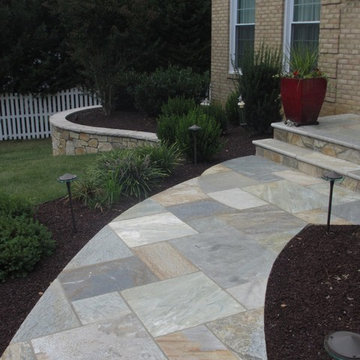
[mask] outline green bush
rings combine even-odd
[[[148,155],[152,164],[158,167],[167,174],[171,174],[174,170],[176,166],[177,166],[181,163],[182,159],[181,153],[177,145],[178,144],[165,145],[167,144],[162,144],[158,146],[145,146],[137,148],[136,151],[140,156],[144,156]]]
[[[197,105],[194,99],[192,98],[186,98],[182,96],[178,97],[168,99],[167,103],[163,104],[161,108],[161,115],[171,115],[169,116],[176,115],[183,115],[187,114],[190,110],[193,110]]]
[[[176,125],[179,121],[179,118],[187,114],[197,106],[194,99],[187,99],[183,97],[177,97],[175,98],[170,98],[167,103],[163,105],[161,109],[161,113],[157,119],[157,134],[158,138],[163,140],[166,143],[170,145],[175,143],[176,139],[175,135]]]
[[[146,197],[149,192],[156,186],[161,179],[171,173],[176,165],[179,163],[179,151],[176,146],[168,147],[162,144],[158,146],[146,146],[133,149],[124,149],[103,153],[99,158],[94,166],[88,169],[87,173],[84,179],[75,183],[74,190],[74,197],[78,198],[88,205],[98,207],[110,206],[115,202],[119,200],[121,196],[133,197],[139,199]]]
[[[239,99],[239,94],[237,91],[233,91],[228,97],[225,106],[225,111],[227,119],[229,122],[235,125],[239,125],[239,109],[238,105]]]
[[[209,77],[208,73],[202,74],[196,74],[190,68],[182,69],[175,66],[171,66],[167,69],[158,69],[154,72],[148,75],[143,75],[142,80],[135,86],[134,91],[135,105],[138,110],[142,111],[151,116],[157,116],[160,112],[162,105],[166,103],[169,98],[173,98],[178,96],[182,96],[185,98],[193,98],[198,103],[204,96],[209,84]]]
[[[4,195],[0,195],[0,281],[4,281],[8,278],[19,277],[24,276],[32,270],[37,262],[43,257],[51,254],[55,247],[55,243],[49,231],[42,225],[33,219],[31,207],[20,200],[14,200]]]
[[[113,105],[113,110],[117,111],[120,110],[134,110],[135,108],[134,89],[137,84],[141,81],[142,75],[134,71],[128,71],[118,76],[118,80],[115,84],[113,90],[113,98],[114,96]]]
[[[208,106],[203,106],[201,107],[204,113],[210,117],[214,118],[219,124],[222,131],[224,133],[227,129],[227,117],[225,111],[223,107],[220,103],[215,102]]]
[[[197,153],[198,159],[206,161],[211,159],[216,153],[220,151],[222,146],[221,139],[221,134],[222,132],[220,124],[213,115],[208,114],[202,107],[198,106],[184,115],[173,115],[161,116],[158,121],[158,136],[161,141],[168,144],[176,143],[179,147],[182,153],[186,155],[189,159],[193,159],[193,137],[189,130],[189,127],[195,124],[201,127],[201,129],[197,134]]]
[[[280,94],[280,80],[278,76],[282,68],[282,58],[280,50],[274,50],[264,45],[263,44],[255,54],[252,52],[245,53],[244,59],[241,65],[241,69],[242,75],[238,74],[238,91],[242,96],[245,103],[244,112],[246,125],[256,134],[267,134],[271,133],[271,123],[281,121],[281,116],[280,111],[281,107]]]

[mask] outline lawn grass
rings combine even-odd
[[[27,200],[31,203],[35,205],[61,197],[67,194],[66,185],[57,182],[57,178],[65,173],[71,173],[76,174],[79,178],[83,176],[87,166],[95,160],[96,155],[69,156],[52,156],[51,139],[43,139],[39,140],[7,141],[0,141],[0,192],[4,192]]]

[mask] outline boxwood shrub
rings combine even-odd
[[[187,98],[193,98],[198,104],[204,97],[209,85],[209,73],[202,74],[194,73],[191,68],[185,68],[185,69],[174,66],[171,66],[166,69],[160,68],[148,75],[144,74],[135,87],[134,90],[135,105],[138,110],[142,111],[151,116],[156,116],[160,113],[162,105],[166,103],[168,99],[180,96]]]
[[[21,277],[32,271],[35,265],[42,257],[50,255],[53,251],[55,247],[55,243],[49,231],[42,225],[38,221],[34,220],[31,207],[23,201],[14,199],[0,193],[0,281],[4,281],[8,278]]]

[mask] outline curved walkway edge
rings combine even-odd
[[[173,187],[146,200],[125,212],[105,227],[78,253],[46,291],[22,325],[1,359],[56,360],[152,359],[156,360],[195,359],[232,360],[267,359],[263,327],[263,310],[267,280],[273,263],[285,244],[308,223],[326,223],[329,184],[320,179],[312,177],[259,157],[249,156],[228,161],[210,168],[201,176]],[[335,185],[332,224],[350,224],[360,220],[360,195]]]

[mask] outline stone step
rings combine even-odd
[[[325,171],[330,170],[335,171],[345,177],[341,184],[346,187],[354,191],[360,191],[360,165],[351,162],[327,155],[302,147],[294,145],[275,139],[254,140],[253,143],[256,147],[256,155],[261,156],[273,161],[298,170],[316,177],[322,177]]]
[[[304,148],[310,149],[321,153],[325,155],[360,164],[360,116],[355,114],[344,114],[319,118],[319,125],[301,126],[302,127],[289,126],[281,122],[272,124],[274,131],[274,138],[278,140]]]

